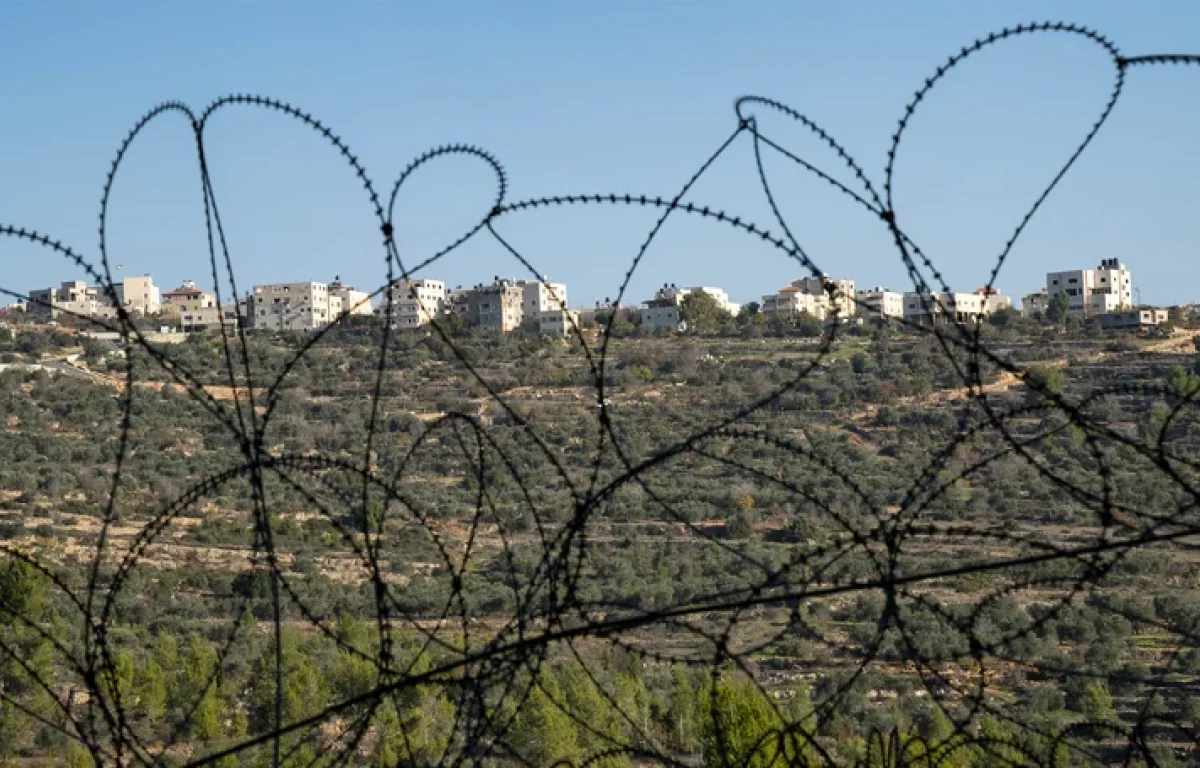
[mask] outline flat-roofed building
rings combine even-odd
[[[1098,316],[1101,329],[1107,331],[1140,331],[1151,330],[1168,322],[1169,314],[1168,310],[1148,307],[1103,314]]]
[[[502,333],[507,333],[520,327],[524,319],[523,303],[525,295],[524,287],[509,279],[497,278],[491,285],[478,285],[467,293],[467,321],[469,325],[491,331]]]
[[[321,282],[299,282],[293,283],[254,285],[250,305],[254,329],[277,330],[316,330],[328,325],[337,315],[331,315],[331,305],[328,285]],[[340,309],[340,299],[335,299],[334,306]]]
[[[901,292],[893,291],[883,287],[876,287],[868,289],[860,290],[855,293],[856,313],[863,316],[901,319],[904,314],[904,296]]]
[[[400,279],[392,282],[387,291],[384,302],[375,310],[378,316],[383,317],[388,314],[390,305],[390,314],[393,327],[404,328],[417,328],[443,316],[448,311],[448,295],[443,281],[426,279]],[[462,294],[462,315],[466,312],[466,293]]]
[[[566,309],[549,309],[538,314],[538,323],[540,335],[556,338],[566,338],[581,328],[580,321],[580,313],[574,310]]]
[[[340,279],[340,275],[335,275],[335,280],[328,285],[329,295],[340,299],[341,308],[339,314],[343,313],[355,316],[370,316],[373,312],[369,293],[354,288],[343,283]]]
[[[788,285],[775,294],[763,296],[761,311],[765,316],[782,320],[793,320],[802,315],[808,315],[818,320],[825,320],[829,314],[830,300],[827,294],[819,293],[811,293],[794,285]]]
[[[103,289],[90,286],[85,281],[68,281],[60,284],[59,288],[49,288],[30,291],[26,305],[28,315],[55,319],[64,314],[77,317],[110,318],[117,316],[117,309]]]
[[[823,275],[819,277],[806,277],[793,281],[791,285],[810,295],[825,295],[829,300],[826,311],[827,316],[831,316],[836,312],[838,318],[844,320],[854,317],[856,313],[855,294],[855,281],[850,279],[836,279]]]
[[[904,297],[904,317],[906,321],[919,324],[933,324],[952,323],[963,324],[977,322],[985,315],[985,297],[975,293],[942,292],[938,293],[905,292]]]
[[[1066,294],[1068,306],[1067,312],[1069,316],[1088,316],[1115,312],[1120,310],[1133,308],[1131,271],[1116,258],[1102,259],[1097,268],[1046,273],[1046,289],[1049,300],[1061,293]]]
[[[114,286],[117,297],[128,313],[141,316],[158,314],[161,309],[162,298],[160,289],[154,283],[152,278],[148,275],[138,277],[126,277]]]

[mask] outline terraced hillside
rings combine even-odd
[[[123,761],[190,761],[289,723],[293,764],[435,762],[486,743],[490,762],[604,759],[610,762],[747,760],[767,733],[793,723],[772,753],[796,762],[866,758],[872,732],[896,732],[910,754],[926,750],[953,764],[1188,759],[1200,715],[1195,470],[1200,451],[1195,348],[1188,333],[1155,340],[1074,335],[1016,323],[981,330],[989,358],[914,330],[856,327],[832,341],[783,337],[633,337],[612,340],[601,374],[597,343],[393,334],[380,367],[381,331],[366,326],[330,332],[291,365],[305,337],[255,335],[229,359],[215,336],[150,351],[83,339],[66,329],[19,327],[1,347],[5,430],[0,436],[1,640],[0,755],[85,757],[75,738],[88,733]],[[229,765],[270,758],[266,748],[229,755]],[[277,662],[283,661],[284,704],[274,709]],[[390,680],[395,696],[367,695]],[[83,615],[104,616],[102,635]]]

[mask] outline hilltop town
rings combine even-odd
[[[372,318],[400,329],[417,329],[439,318],[503,335],[520,329],[551,337],[565,338],[577,327],[594,327],[598,320],[621,318],[649,333],[686,331],[694,313],[705,311],[756,322],[860,322],[870,318],[898,320],[908,324],[973,323],[996,313],[1015,311],[1011,297],[990,286],[970,292],[901,292],[882,287],[858,289],[854,280],[826,276],[800,278],[757,301],[738,304],[721,287],[664,285],[639,306],[619,306],[608,300],[586,308],[571,309],[565,283],[494,276],[490,283],[452,288],[436,279],[400,279],[372,295],[340,281],[259,284],[232,303],[188,280],[164,293],[149,274],[115,281],[112,292],[77,280],[30,292],[28,300],[12,307],[35,319],[54,321],[63,316],[104,321],[116,318],[122,308],[131,316],[156,320],[162,333],[195,333],[224,326],[273,331],[316,331],[342,318]],[[1022,298],[1020,315],[1063,323],[1069,318],[1095,322],[1104,331],[1150,331],[1168,322],[1168,309],[1135,304],[1131,270],[1117,259],[1103,259],[1096,268],[1049,272],[1041,289]],[[1191,306],[1176,309],[1191,316]]]

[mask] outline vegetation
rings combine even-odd
[[[165,749],[162,765],[180,764],[353,701],[316,727],[290,732],[279,746],[289,765],[323,765],[353,740],[352,765],[428,764],[464,752],[472,726],[493,764],[595,761],[625,767],[662,753],[687,764],[761,766],[855,760],[880,765],[888,749],[949,765],[1084,764],[1124,759],[1124,730],[1136,723],[1159,760],[1195,758],[1187,734],[1200,726],[1200,590],[1192,551],[1165,541],[1101,559],[1053,559],[969,574],[964,568],[1158,529],[1145,511],[1191,526],[1190,498],[1160,467],[1167,460],[1187,480],[1200,453],[1200,420],[1187,404],[1200,390],[1194,347],[1115,347],[1086,328],[1051,329],[1012,315],[978,329],[996,360],[1026,372],[1013,377],[1000,363],[945,350],[931,335],[887,326],[848,326],[825,351],[814,320],[784,324],[714,315],[704,299],[687,297],[687,333],[658,339],[617,316],[604,377],[606,415],[624,458],[598,448],[596,374],[579,343],[484,336],[459,328],[451,341],[505,405],[469,375],[448,342],[434,333],[392,333],[382,377],[376,377],[382,333],[371,325],[332,331],[293,366],[270,403],[264,391],[308,337],[254,334],[248,352],[256,389],[229,372],[216,336],[197,336],[167,349],[176,377],[146,352],[80,338],[69,328],[24,327],[0,341],[5,427],[0,446],[0,756],[92,764],[78,737],[119,747],[128,760]],[[663,608],[692,606],[687,627],[649,622],[603,636],[554,641],[520,662],[466,663],[471,653],[594,616],[638,617]],[[955,572],[893,594],[866,586],[731,613],[717,602],[820,585],[871,584],[888,558],[884,530],[905,537],[890,566],[903,573]],[[97,640],[79,612],[102,540],[96,599],[110,602],[98,684],[85,681]],[[265,451],[282,460],[256,485],[233,425],[250,420],[252,395]],[[762,405],[739,426],[755,440],[720,432],[689,451],[661,453],[752,403]],[[654,458],[647,470],[580,512],[579,492]],[[911,498],[913,483],[952,440],[958,447],[930,479],[940,493]],[[993,417],[968,399],[959,371],[977,366]],[[544,542],[568,530],[560,549],[578,572],[557,572]],[[272,567],[255,526],[264,499],[277,561]],[[376,478],[400,478],[393,498],[355,474],[367,460]],[[271,765],[269,741],[222,764]],[[1106,432],[1071,423],[1054,401],[1075,405]],[[84,368],[75,373],[32,366],[76,353]],[[390,624],[380,627],[376,584],[388,585]],[[398,672],[419,682],[368,696]],[[986,684],[990,710],[972,711],[972,693]],[[120,479],[110,527],[104,528],[114,478]],[[122,557],[137,546],[137,567],[122,571]],[[995,417],[1022,451],[1006,450]],[[132,398],[124,440],[122,398]],[[220,478],[178,503],[204,478]],[[1085,572],[1094,588],[1072,589]],[[389,657],[390,678],[374,662]]]

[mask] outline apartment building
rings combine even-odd
[[[1045,288],[1037,292],[1025,295],[1022,299],[1020,312],[1023,318],[1033,318],[1045,313],[1049,306],[1049,296]]]
[[[1116,258],[1102,259],[1097,268],[1046,273],[1046,291],[1049,298],[1065,293],[1068,301],[1068,315],[1079,317],[1110,313],[1133,307],[1131,271]]]
[[[191,310],[216,306],[216,298],[215,294],[198,288],[193,280],[183,280],[180,287],[162,294],[162,314],[167,315],[174,315]]]
[[[28,314],[52,319],[56,319],[63,314],[87,317],[111,318],[116,316],[117,311],[103,289],[90,286],[84,281],[70,281],[61,283],[59,287],[34,290],[30,292],[27,307]]]
[[[319,282],[300,282],[298,283],[255,285],[248,307],[254,328],[272,330],[315,330],[323,327],[338,316],[330,310],[341,311],[341,299],[335,296],[331,306],[328,284]]]
[[[553,310],[560,310],[568,306],[567,293],[567,288],[565,284],[548,282],[547,278],[543,276],[542,281],[526,280],[520,280],[514,282],[523,288],[524,293],[522,307],[526,317],[538,318],[541,313]]]
[[[524,287],[511,280],[497,277],[491,285],[479,285],[467,293],[467,309],[466,316],[468,324],[490,331],[507,333],[519,327],[524,319],[524,304],[525,292]]]
[[[992,287],[985,287],[978,288],[974,293],[983,298],[983,315],[989,315],[1004,310],[1012,308],[1012,298]]]
[[[827,315],[832,316],[835,310],[838,318],[844,320],[854,317],[856,313],[855,294],[855,281],[848,279],[834,279],[823,275],[819,277],[806,277],[794,281],[790,284],[805,294],[826,296],[829,300],[827,307]]]
[[[870,317],[889,318],[902,318],[904,314],[904,294],[881,287],[874,288],[859,290],[854,293],[857,314]]]
[[[641,311],[641,326],[651,331],[665,330],[677,330],[681,324],[680,304],[673,299],[661,298],[656,298],[644,302],[644,307]]]
[[[793,284],[783,288],[775,294],[763,296],[760,311],[766,316],[783,320],[793,320],[802,315],[809,315],[819,320],[824,320],[829,314],[830,301],[829,296],[823,293],[810,293]]]
[[[1102,314],[1098,317],[1102,331],[1145,331],[1154,329],[1168,322],[1169,314],[1167,309],[1147,308],[1129,310]]]
[[[904,297],[904,319],[910,323],[930,325],[949,323],[965,324],[979,321],[986,313],[986,297],[978,293],[967,293],[949,292],[935,293],[905,292]]]
[[[539,331],[541,335],[554,338],[565,338],[575,333],[577,329],[581,328],[580,321],[580,313],[574,310],[559,308],[561,309],[551,309],[539,312],[538,317]]]
[[[385,317],[390,309],[392,326],[399,328],[415,328],[425,325],[446,313],[449,298],[443,281],[424,279],[400,279],[392,282],[387,291],[384,301],[376,310],[377,316]],[[466,313],[466,294],[462,292],[461,315]]]
[[[162,299],[160,289],[154,285],[153,280],[148,274],[140,277],[127,277],[113,286],[118,300],[128,313],[142,316],[158,314],[161,310]]]
[[[730,301],[727,293],[721,288],[700,286],[681,288],[672,283],[665,284],[657,290],[653,298],[644,302],[644,308],[642,312],[642,325],[652,330],[667,328],[677,329],[682,318],[680,310],[684,297],[692,293],[705,293],[712,297],[719,308],[732,315],[736,315],[740,310],[740,305]]]
[[[460,285],[453,290],[447,289],[446,296],[446,314],[451,316],[460,317],[466,320],[468,314],[470,290],[465,290]]]
[[[338,298],[341,306],[339,312],[333,316],[343,313],[356,316],[371,316],[373,312],[370,299],[370,294],[364,291],[357,290],[341,282],[340,275],[335,275],[335,280],[328,285],[329,296]]]
[[[184,280],[179,288],[163,293],[161,314],[164,319],[177,321],[180,329],[185,332],[197,332],[223,325],[236,327],[238,320],[238,313],[234,307],[218,307],[216,293],[200,290],[192,280]]]

